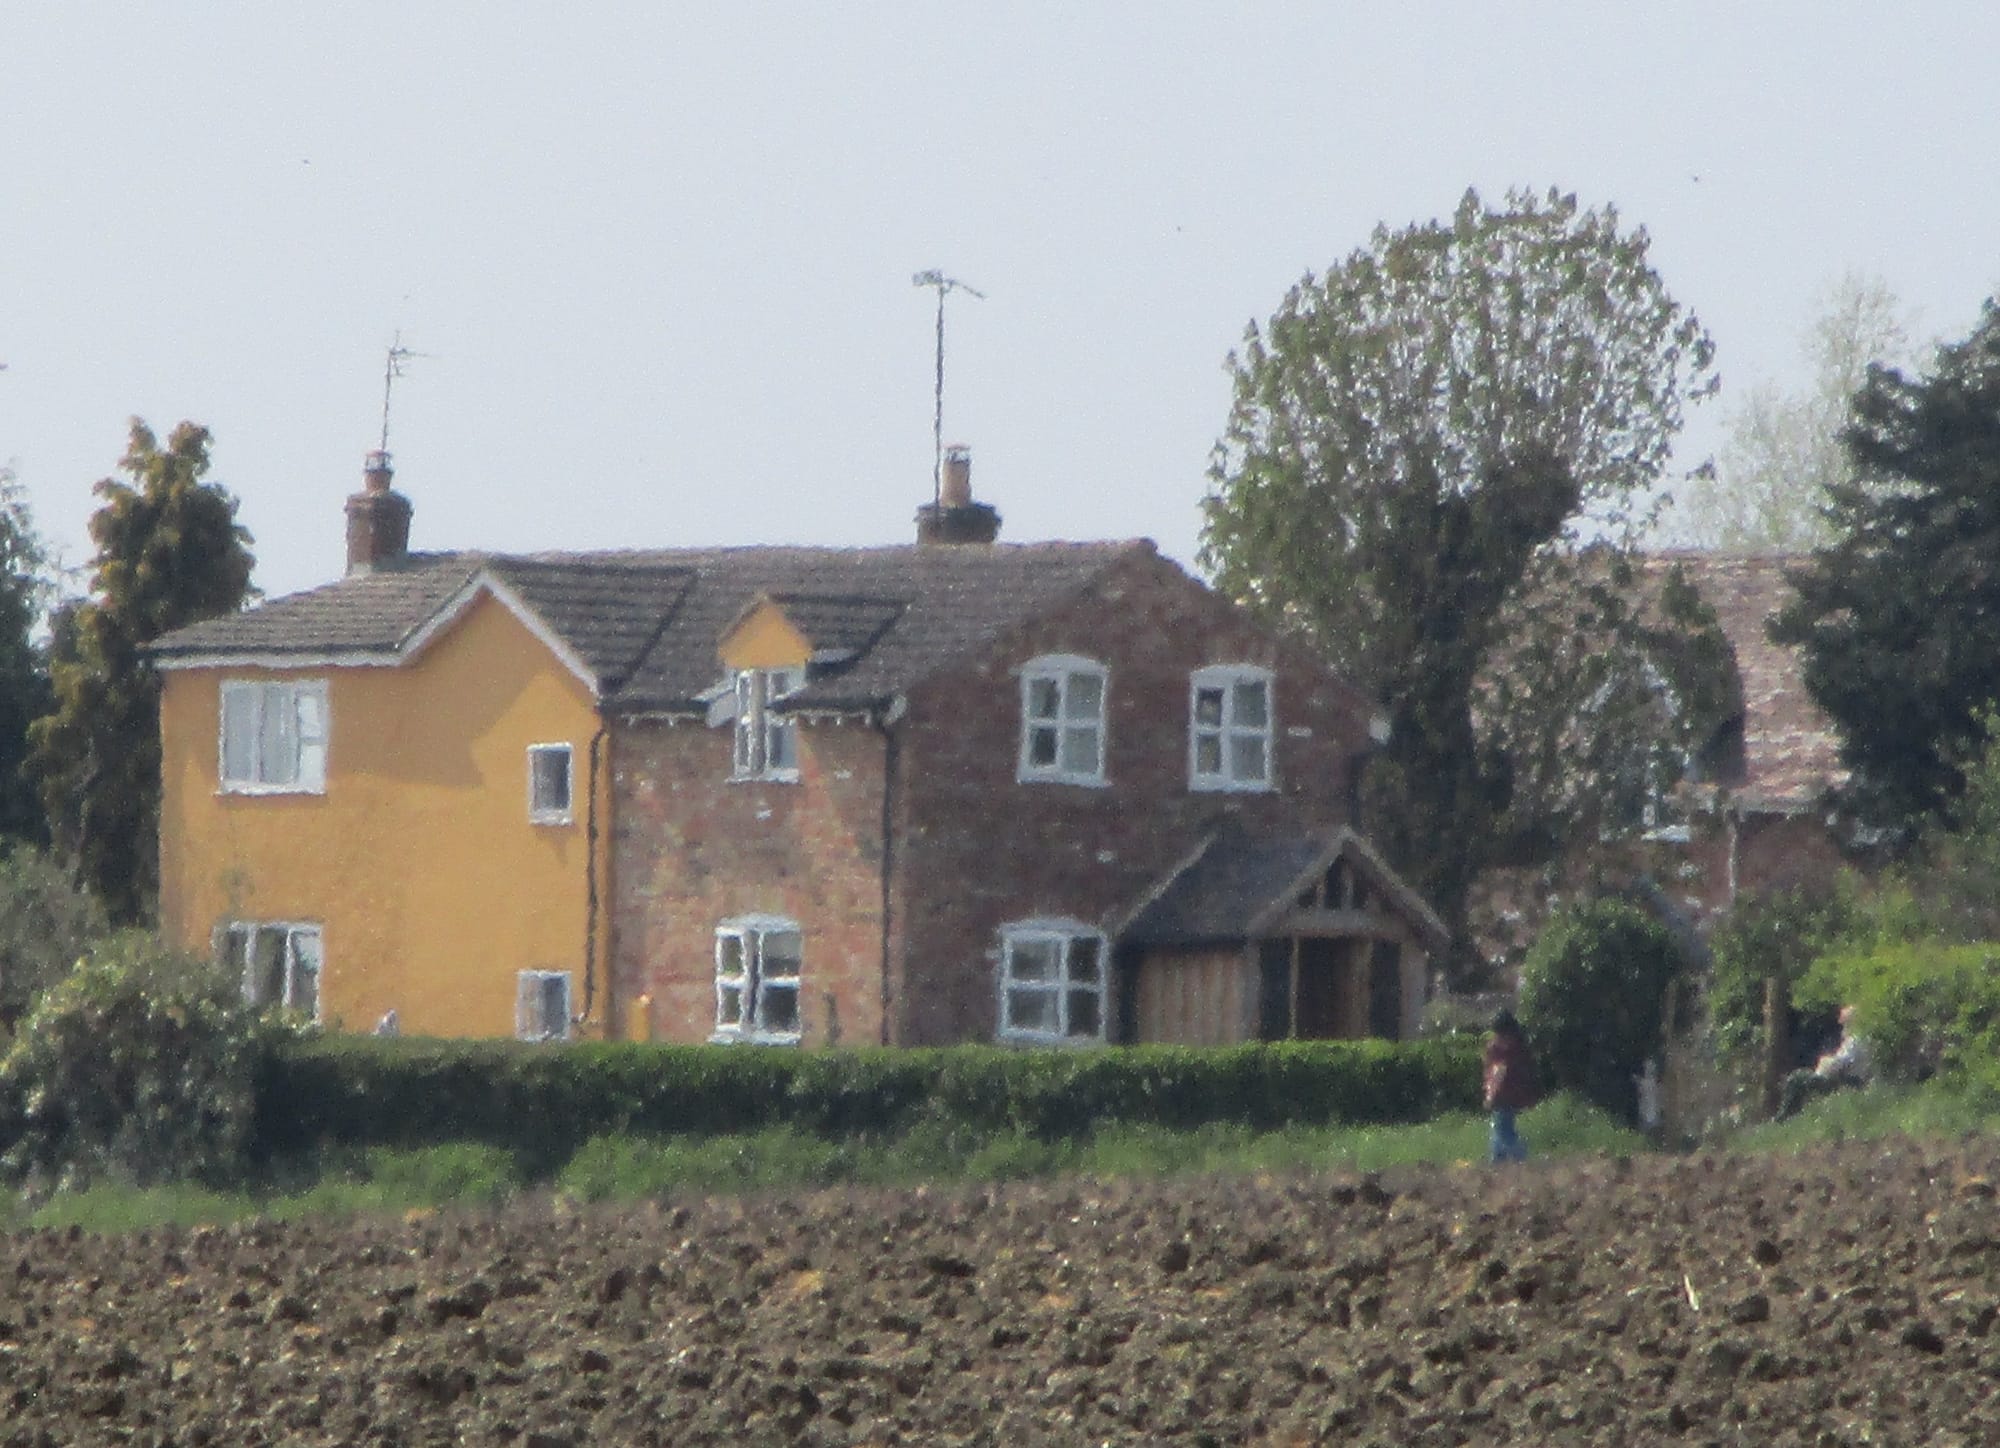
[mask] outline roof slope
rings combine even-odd
[[[787,708],[864,706],[885,700],[1083,588],[1123,559],[1156,556],[1150,541],[834,548],[774,547],[505,555],[473,553],[413,555],[402,563],[170,633],[153,648],[164,661],[198,664],[204,657],[380,655],[385,662],[408,646],[474,581],[488,576],[516,597],[592,671],[606,706],[630,711],[695,709],[721,675],[716,646],[730,625],[758,596],[770,596],[831,661],[804,689],[786,698]]]
[[[1803,808],[1814,804],[1828,787],[1845,781],[1848,775],[1839,758],[1839,737],[1832,722],[1807,691],[1797,650],[1770,640],[1765,623],[1794,596],[1784,570],[1804,561],[1801,555],[1774,553],[1732,555],[1691,550],[1670,550],[1650,556],[1647,569],[1660,575],[1676,563],[1716,615],[1735,655],[1744,695],[1743,776],[1732,791],[1742,803],[1777,808]]]
[[[1339,857],[1348,857],[1379,892],[1393,913],[1405,920],[1432,949],[1440,948],[1449,935],[1436,915],[1351,828],[1265,834],[1231,821],[1209,837],[1133,913],[1118,934],[1123,942],[1147,945],[1199,945],[1259,938],[1279,928],[1302,892]]]

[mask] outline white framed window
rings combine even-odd
[[[1003,928],[1000,979],[999,1037],[1006,1040],[1045,1044],[1102,1042],[1106,1039],[1108,951],[1105,935],[1085,925],[1060,922],[1028,922]]]
[[[716,1023],[712,1041],[797,1042],[801,1032],[800,983],[802,968],[802,932],[795,921],[774,917],[753,916],[724,921],[716,931]]]
[[[237,972],[244,1001],[254,1006],[279,1006],[318,1021],[321,1013],[320,987],[324,957],[321,927],[316,923],[231,921],[218,926],[214,937],[216,958]]]
[[[516,1035],[518,1039],[533,1041],[567,1041],[571,1035],[570,973],[548,970],[524,970],[517,973]]]
[[[733,778],[793,781],[798,778],[796,721],[771,709],[773,703],[803,686],[806,674],[803,668],[738,670],[734,677],[736,696]]]
[[[1191,790],[1262,791],[1272,788],[1273,719],[1272,676],[1269,670],[1254,666],[1222,665],[1198,669],[1190,677],[1189,775]]]
[[[1020,781],[1101,785],[1105,784],[1105,729],[1108,674],[1104,666],[1091,659],[1053,654],[1032,660],[1022,668],[1022,729],[1018,771]]]
[[[297,681],[224,680],[221,685],[219,776],[223,791],[239,793],[324,793],[328,726],[327,687],[325,680]]]
[[[527,751],[528,814],[531,823],[567,825],[573,823],[573,753],[571,744],[531,744]]]

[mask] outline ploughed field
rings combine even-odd
[[[0,1443],[996,1444],[2000,1443],[2000,1145],[1971,1137],[1962,1142],[1846,1145],[1791,1158],[1667,1158],[1412,1171],[1387,1177],[1080,1182],[901,1192],[849,1190],[576,1212],[543,1203],[494,1214],[150,1232],[122,1238],[47,1231],[0,1238]]]

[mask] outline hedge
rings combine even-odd
[[[1188,1127],[1221,1120],[1254,1126],[1415,1121],[1477,1105],[1480,1075],[1477,1041],[1279,1043],[1213,1048],[1137,1046],[1095,1050],[1016,1050],[990,1046],[822,1051],[616,1043],[538,1044],[410,1038],[326,1037],[285,1043],[266,1055],[257,1077],[254,1152],[265,1159],[330,1146],[418,1145],[472,1139],[518,1152],[530,1169],[552,1170],[587,1140],[605,1132],[721,1134],[782,1124],[828,1136],[900,1132],[925,1119],[941,1119],[979,1131],[1020,1130],[1050,1140],[1081,1136],[1106,1121]]]

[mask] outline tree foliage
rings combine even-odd
[[[253,1126],[255,1072],[269,1032],[242,1001],[237,982],[208,962],[171,950],[143,932],[127,931],[102,943],[76,970],[44,994],[0,1062],[0,1142],[9,1142],[3,1165],[14,1177],[79,1181],[101,1175],[139,1184],[228,1173],[239,1164]]]
[[[1588,900],[1557,915],[1530,951],[1521,973],[1520,1017],[1545,1065],[1545,1080],[1555,1089],[1570,1089],[1628,1120],[1636,1114],[1635,1078],[1647,1058],[1660,1053],[1667,988],[1685,964],[1668,929],[1636,907],[1620,900]]]
[[[1601,707],[1646,680],[1645,641],[1607,560],[1630,549],[1642,503],[1663,472],[1686,405],[1712,391],[1712,346],[1696,320],[1673,300],[1648,261],[1645,231],[1622,231],[1614,208],[1581,209],[1572,196],[1513,192],[1495,209],[1469,191],[1450,220],[1376,232],[1370,242],[1321,276],[1307,275],[1230,359],[1235,399],[1210,469],[1201,558],[1221,590],[1304,635],[1387,707],[1392,734],[1371,778],[1368,828],[1453,925],[1460,924],[1469,881],[1507,836],[1532,834],[1514,814],[1517,783],[1533,779],[1532,799],[1557,809],[1576,796],[1550,777],[1578,767],[1577,741],[1614,722],[1625,737],[1598,741],[1599,757],[1649,753],[1655,713]],[[1477,702],[1478,683],[1504,661],[1520,673]],[[1582,683],[1578,659],[1602,674]]]
[[[48,552],[32,521],[23,489],[9,468],[0,468],[0,839],[40,843],[47,835],[41,803],[25,768],[30,723],[48,709],[50,698],[46,656],[34,638],[50,592]]]
[[[1856,470],[1856,480],[1831,487],[1829,515],[1836,535],[1790,575],[1796,595],[1773,622],[1773,638],[1800,648],[1806,687],[1841,730],[1843,760],[1852,772],[1851,799],[1875,823],[1915,828],[1950,815],[1983,740],[1980,713],[2000,695],[2000,306],[1989,300],[1977,327],[1965,340],[1940,347],[1927,375],[1873,368],[1855,400],[1854,422],[1845,435]]]
[[[1764,551],[1801,552],[1831,541],[1831,525],[1825,512],[1833,487],[1864,484],[1843,441],[1855,394],[1865,384],[1870,364],[1906,365],[1914,349],[1913,317],[1880,278],[1851,272],[1819,292],[1815,317],[1802,340],[1812,379],[1806,389],[1790,392],[1768,382],[1753,387],[1726,417],[1726,436],[1714,468],[1695,477],[1675,504],[1671,532],[1697,546],[1733,552]]]
[[[103,907],[44,852],[21,846],[0,855],[0,1040],[28,1011],[36,997],[67,974],[108,929]]]
[[[145,422],[134,418],[122,467],[131,481],[106,478],[95,486],[102,503],[89,523],[95,547],[91,596],[60,619],[51,666],[54,709],[30,727],[30,759],[58,853],[105,902],[117,922],[146,918],[156,896],[159,782],[158,683],[143,647],[173,628],[240,608],[250,594],[250,535],[235,522],[236,501],[224,488],[200,481],[209,469],[210,434],[188,421],[176,426],[163,449]]]

